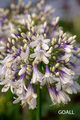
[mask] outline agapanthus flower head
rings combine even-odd
[[[49,93],[52,103],[52,105],[58,105],[62,102],[63,104],[67,104],[70,99],[69,94],[80,92],[80,85],[78,84],[76,79],[80,76],[80,48],[76,47],[75,44],[76,40],[76,35],[72,36],[67,33],[64,33],[61,27],[58,26],[59,18],[60,17],[51,18],[53,12],[54,14],[54,10],[49,6],[48,6],[44,8],[42,6],[44,2],[45,1],[40,1],[42,2],[38,3],[35,11],[34,13],[34,8],[30,9],[31,3],[30,1],[26,6],[24,3],[19,2],[17,6],[13,4],[11,4],[11,8],[10,9],[11,11],[4,10],[0,11],[0,17],[1,15],[0,22],[0,41],[0,60],[0,85],[4,85],[3,89],[2,87],[2,92],[6,92],[10,87],[10,89],[12,93],[17,95],[17,98],[13,98],[15,99],[13,103],[18,103],[20,100],[23,107],[27,104],[29,105],[29,109],[35,109],[37,104],[36,100],[38,95],[35,91],[34,88],[38,85],[40,85],[44,90],[44,85],[46,85],[48,89]],[[9,36],[5,34],[5,33],[9,34]]]

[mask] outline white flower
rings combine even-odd
[[[68,44],[66,48],[63,49],[68,53],[71,53],[71,50],[68,46]]]
[[[27,90],[25,83],[25,77],[26,73],[24,73],[24,74],[20,76],[20,79],[15,81],[14,85],[15,85],[14,89],[14,93],[18,95],[22,94],[24,91],[24,90],[28,91]]]
[[[47,45],[50,40],[51,39],[43,39],[45,38],[41,35],[38,37],[34,37],[36,36],[31,37],[36,41],[34,41],[29,44],[33,47],[37,46],[36,49],[37,50],[39,50],[41,46],[44,50],[48,50],[49,49],[48,45]]]
[[[67,104],[68,101],[70,101],[70,97],[62,90],[56,91],[56,87],[55,87],[51,89],[49,86],[50,85],[47,85],[51,99],[53,103],[52,105],[58,104],[56,105],[59,105],[62,101],[63,104]]]
[[[57,101],[58,103],[62,102],[63,104],[67,104],[68,101],[70,101],[70,97],[63,91],[62,90],[58,91],[57,97]]]
[[[7,79],[3,80],[1,83],[0,81],[0,85],[6,85],[2,88],[2,92],[4,92],[8,91],[9,87],[10,88],[12,93],[13,93],[14,83],[14,81],[9,79]]]
[[[34,83],[39,81],[40,83],[42,80],[42,73],[40,72],[39,71],[37,67],[37,66],[36,62],[33,68],[33,77],[32,75],[31,83]]]
[[[29,54],[29,43],[25,52],[21,51],[21,52],[20,56],[22,60],[26,59],[27,61]]]
[[[60,71],[59,70],[60,76],[57,78],[54,79],[59,82],[56,84],[57,89],[56,87],[56,89],[58,92],[61,88],[62,85],[62,88],[66,87],[66,85],[73,85],[73,81],[75,73],[73,73],[75,72],[69,69],[64,67],[62,67]]]
[[[47,85],[49,92],[50,97],[54,105],[57,104],[55,92],[54,94],[53,90],[48,86],[50,85]]]
[[[67,93],[72,94],[73,93],[77,94],[77,92],[80,92],[80,85],[75,81],[73,81],[73,85],[69,86],[65,86],[67,87],[64,89]]]
[[[25,66],[20,70],[18,74],[21,75],[25,73],[26,71],[27,65]]]
[[[1,69],[7,68],[7,69],[12,67],[10,66],[18,60],[16,58],[14,61],[14,58],[12,54],[8,54],[4,59],[0,61],[1,64],[3,64],[3,68]]]
[[[13,70],[8,66],[4,66],[3,64],[1,71],[1,73],[0,74],[6,78],[10,78],[13,79],[14,77],[15,71],[11,71]]]
[[[33,87],[32,89],[32,84],[29,84],[28,88],[26,92],[24,90],[23,93],[21,95],[17,95],[20,97],[14,99],[16,100],[13,102],[14,104],[20,101],[21,99],[21,104],[24,108],[25,107],[27,102],[29,105],[29,109],[33,109],[36,108],[36,101],[37,95],[38,94],[34,93]]]
[[[48,62],[50,61],[46,58],[50,56],[47,52],[46,54],[46,51],[42,50],[38,50],[40,51],[37,51],[29,56],[32,58],[36,57],[35,58],[34,62],[36,63],[40,61],[42,61],[46,64],[50,63]]]
[[[60,59],[57,60],[57,62],[65,60],[68,58],[72,58],[71,57],[72,54],[70,53],[66,53],[62,56],[58,58]]]
[[[71,51],[72,45],[69,45],[65,43],[63,44],[60,45],[60,46],[65,52],[69,53],[73,52]]]
[[[60,69],[67,74],[73,76],[75,75],[75,72],[72,70],[66,67],[61,67]]]
[[[32,86],[32,84],[29,84],[27,93],[26,94],[27,103],[29,104],[29,109],[32,109],[36,108],[36,101],[37,95],[38,94],[34,93]]]
[[[45,85],[46,81],[48,83],[53,83],[54,82],[53,77],[50,72],[47,64],[46,67],[46,72],[44,76],[42,78],[43,80],[40,85],[43,85],[41,86]]]

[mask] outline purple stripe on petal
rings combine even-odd
[[[48,65],[46,65],[46,73],[50,73]]]
[[[37,63],[35,63],[34,70],[37,71],[38,71],[37,67]]]
[[[75,68],[76,68],[78,67],[79,66],[71,62],[69,63]]]
[[[48,87],[49,92],[52,91],[52,90],[49,85],[48,83],[47,85],[47,89]]]
[[[18,50],[18,54],[20,55],[21,51],[20,47]]]
[[[46,27],[44,27],[44,33],[46,31]]]
[[[52,88],[53,92],[57,95],[58,93],[58,91],[56,91],[56,87]]]
[[[24,80],[26,73],[24,73],[24,74],[20,76],[20,80],[24,79],[22,80]]]
[[[27,68],[27,65],[25,65],[24,68]]]
[[[56,23],[54,27],[57,27],[58,23]]]
[[[5,67],[1,68],[5,71],[7,68],[8,67]]]
[[[39,50],[42,50],[42,46],[41,46]]]
[[[78,50],[78,47],[75,47],[72,49],[77,50]]]
[[[32,84],[30,82],[28,88],[32,88]]]
[[[49,87],[49,85],[47,84],[47,87],[49,92],[49,94],[53,94],[54,91]],[[51,95],[50,96],[51,96]]]

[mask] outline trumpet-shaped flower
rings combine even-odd
[[[25,91],[21,94],[23,95],[20,95],[17,99],[16,97],[13,103],[16,103],[20,101],[21,99],[21,104],[23,107],[26,106],[26,103],[30,104],[29,105],[29,109],[33,109],[36,108],[36,101],[37,95],[38,94],[34,93],[33,87],[32,89],[32,84],[29,84],[28,88],[26,92]]]
[[[31,83],[41,82],[42,80],[43,73],[42,75],[41,71],[40,73],[37,67],[37,66],[36,62],[35,65],[33,67],[33,77],[32,75]]]
[[[46,81],[48,83],[52,83],[50,84],[54,83],[54,78],[51,74],[49,70],[49,68],[47,64],[46,67],[46,72],[44,76],[42,78],[43,80],[40,85],[43,85],[41,86],[45,85]]]
[[[42,61],[46,64],[50,63],[49,62],[48,58],[46,58],[51,56],[47,53],[45,52],[47,51],[45,51],[41,49],[42,50],[37,51],[29,56],[32,58],[35,58],[34,62],[36,63],[40,61]]]
[[[55,87],[51,89],[49,86],[50,85],[47,85],[51,99],[53,103],[52,105],[58,104],[56,105],[59,105],[62,101],[63,104],[67,104],[68,101],[70,101],[70,97],[62,90],[56,91],[56,87]]]
[[[47,45],[50,40],[51,39],[43,39],[45,38],[41,35],[38,37],[34,37],[36,36],[31,37],[36,41],[34,41],[29,44],[33,47],[37,46],[36,50],[39,50],[41,46],[44,50],[48,50],[49,49],[48,45]]]

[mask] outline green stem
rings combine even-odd
[[[38,85],[37,90],[37,96],[38,94],[37,101],[37,115],[36,113],[37,117],[37,120],[41,120],[41,92],[40,85]]]
[[[31,108],[29,111],[29,120],[34,120],[33,115],[33,110]]]

